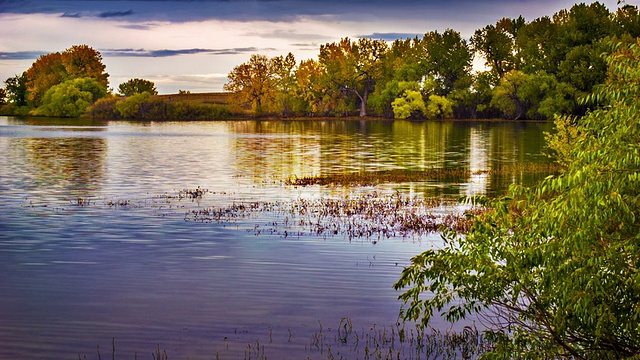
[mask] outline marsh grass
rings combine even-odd
[[[500,175],[505,176],[512,175],[555,174],[561,171],[561,167],[554,163],[537,164],[535,163],[529,163],[525,164],[506,164],[494,169],[473,171],[464,168],[446,169],[439,168],[419,171],[401,170],[395,170],[341,174],[321,175],[317,176],[293,177],[284,181],[285,184],[291,186],[310,186],[314,185],[333,186],[373,186],[384,183],[400,183],[415,182],[438,181],[461,182],[473,175]]]
[[[434,328],[425,329],[399,321],[391,325],[354,326],[353,319],[344,317],[336,327],[324,327],[320,320],[310,335],[289,333],[288,337],[273,337],[272,326],[261,333],[247,333],[242,337],[224,337],[223,349],[213,350],[210,359],[231,359],[260,360],[290,358],[313,360],[327,359],[332,360],[340,359],[365,360],[414,360],[423,359],[442,360],[477,359],[495,345],[473,326],[467,326],[458,332],[448,331],[444,332]],[[132,356],[136,359],[169,360],[166,350],[162,350],[158,344],[149,356],[138,356],[137,352]],[[116,360],[116,345],[114,337],[112,341],[112,349],[110,359]],[[291,341],[299,335],[307,338],[305,343]],[[97,345],[97,359],[102,360],[101,347]],[[94,359],[78,353],[79,360],[89,360]],[[130,359],[131,355],[122,355]]]

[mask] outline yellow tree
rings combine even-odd
[[[325,87],[321,84],[321,79],[323,75],[323,68],[315,59],[303,60],[296,70],[296,74],[295,78],[296,82],[296,89],[297,97],[302,101],[301,110],[311,114],[323,113],[327,110],[324,101],[324,91]]]
[[[285,117],[289,115],[292,109],[292,105],[294,98],[294,92],[296,81],[296,61],[294,56],[291,52],[286,57],[280,56],[271,59],[272,73],[274,85],[276,89],[275,101],[274,106],[276,111],[280,113]]]
[[[40,56],[25,73],[26,77],[27,97],[27,102],[29,106],[34,108],[40,106],[45,92],[52,87],[63,82],[66,77],[66,72],[62,60],[62,55],[58,52]]]
[[[248,62],[236,66],[228,75],[228,83],[224,84],[223,89],[232,93],[231,101],[238,107],[252,110],[256,114],[262,114],[270,99],[272,99],[274,94],[273,88],[274,82],[271,60],[263,55],[253,54]]]
[[[68,79],[87,78],[91,78],[95,80],[106,88],[108,85],[108,80],[109,74],[105,72],[106,67],[103,63],[101,54],[96,50],[86,45],[75,45],[62,53],[62,62],[66,72]]]

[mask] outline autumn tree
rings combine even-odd
[[[62,61],[62,55],[57,52],[40,56],[25,73],[26,77],[27,95],[27,101],[29,106],[33,108],[40,106],[44,95],[50,88],[63,82],[66,78],[67,74]]]
[[[127,81],[123,83],[118,86],[118,93],[123,96],[129,96],[142,93],[147,92],[152,95],[156,95],[159,94],[153,81],[143,79],[135,78]]]
[[[251,110],[256,114],[262,114],[266,108],[265,106],[272,100],[275,94],[273,72],[273,67],[269,58],[263,55],[253,54],[249,61],[235,67],[228,75],[228,82],[223,86],[224,90],[232,93],[232,100],[238,107]]]
[[[323,76],[324,72],[322,67],[315,59],[303,60],[297,67],[295,77],[296,107],[296,111],[311,115],[324,114],[327,110],[325,99],[326,88],[322,83]]]
[[[569,118],[560,118],[559,123],[565,131],[558,132],[563,138],[550,142],[562,148],[562,161],[567,166],[559,175],[551,176],[532,188],[512,186],[509,196],[494,200],[478,198],[472,201],[487,210],[477,217],[472,229],[463,235],[445,231],[442,248],[428,250],[412,258],[395,287],[404,292],[400,296],[408,305],[403,316],[426,326],[433,317],[442,314],[448,321],[456,322],[480,311],[490,326],[484,333],[496,343],[484,357],[500,359],[636,359],[640,354],[640,148],[640,105],[637,100],[640,95],[640,42],[632,46],[616,45],[617,51],[606,59],[609,69],[606,85],[598,87],[592,97],[608,105],[594,110],[576,122]]]
[[[62,53],[52,53],[40,56],[25,73],[26,78],[27,96],[27,102],[33,108],[40,106],[44,95],[52,86],[57,85],[65,81],[80,78],[92,78],[98,83],[106,89],[108,85],[108,75],[105,71],[105,66],[102,62],[102,57],[99,52],[86,45],[77,45],[69,48]]]
[[[273,106],[275,112],[279,113],[286,117],[291,114],[294,100],[296,80],[296,61],[294,56],[292,53],[288,53],[285,57],[281,56],[275,57],[271,59],[271,70],[273,78],[273,83],[276,89],[276,93]]]
[[[320,46],[319,63],[324,67],[326,76],[333,91],[347,96],[351,94],[356,96],[359,102],[360,116],[366,116],[368,98],[381,74],[381,61],[388,48],[385,41],[362,38],[357,41],[352,41],[348,38],[344,38],[338,43],[328,43]]]

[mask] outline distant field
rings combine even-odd
[[[180,101],[185,103],[196,104],[204,104],[229,105],[229,93],[221,92],[215,92],[213,93],[201,93],[183,94],[179,94],[157,95],[161,98],[170,101]]]

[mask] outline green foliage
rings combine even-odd
[[[413,90],[405,90],[403,96],[397,98],[393,101],[392,105],[395,118],[399,119],[416,118],[423,117],[427,111],[422,95],[419,91]]]
[[[445,97],[437,95],[430,95],[428,100],[425,114],[428,119],[447,119],[452,118],[453,114],[453,107],[455,104],[453,101]]]
[[[562,156],[568,167],[561,175],[549,177],[534,188],[512,187],[508,197],[491,201],[476,199],[475,203],[486,207],[488,211],[478,217],[470,232],[464,235],[448,232],[443,233],[444,244],[441,249],[427,251],[413,258],[411,266],[406,267],[394,288],[405,290],[400,298],[409,304],[404,317],[419,321],[426,326],[431,318],[441,313],[450,321],[458,321],[475,312],[482,312],[493,326],[487,333],[498,343],[485,358],[511,358],[534,359],[546,358],[603,359],[637,358],[640,354],[640,230],[640,102],[640,43],[628,47],[618,46],[617,51],[607,58],[609,73],[607,84],[598,89],[594,96],[607,103],[607,107],[593,111],[575,123],[560,118],[558,125],[566,128],[552,140],[562,144]]]
[[[171,101],[170,98],[154,96],[146,92],[126,98],[112,96],[103,98],[97,101],[88,111],[89,116],[98,119],[152,120],[201,120],[224,119],[230,118],[231,114],[226,106],[211,104],[193,104],[180,101]]]
[[[9,78],[4,82],[5,84],[6,94],[9,102],[17,106],[27,106],[27,89],[26,84],[27,80],[25,72],[21,75],[17,75],[13,77]]]
[[[51,87],[44,95],[41,106],[37,109],[37,113],[45,116],[64,117],[78,117],[84,113],[90,105],[100,98],[106,96],[107,92],[105,87],[94,79],[90,78],[77,78],[79,79],[68,80],[61,84]]]
[[[118,86],[118,93],[121,95],[126,97],[146,92],[152,95],[157,95],[158,92],[153,82],[145,79],[134,78],[127,81],[128,82],[123,83]]]

